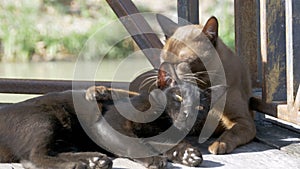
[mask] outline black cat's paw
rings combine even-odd
[[[140,163],[149,169],[166,169],[167,165],[167,159],[163,157],[157,156],[153,157],[143,158],[136,159],[134,160]]]
[[[111,94],[109,90],[108,91],[107,87],[103,86],[93,86],[89,88],[86,91],[85,96],[86,100],[90,101],[94,101],[94,100],[98,101],[102,101],[111,99]]]
[[[87,159],[88,161],[88,169],[111,169],[112,167],[112,162],[109,158],[105,157],[94,157]]]
[[[203,160],[202,155],[199,149],[189,144],[180,144],[178,145],[169,151],[167,153],[168,159],[173,162],[178,163],[189,166],[194,167],[199,166],[202,162]]]

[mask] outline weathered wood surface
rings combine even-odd
[[[235,36],[235,40],[236,54],[244,59],[245,63],[247,63],[251,73],[252,87],[261,87],[261,82],[259,78],[259,73],[261,73],[261,70],[259,70],[259,65],[261,64],[259,57],[259,52],[258,39],[259,29],[258,25],[259,11],[257,0],[235,0]]]
[[[273,124],[265,124],[263,125],[257,125],[258,132],[257,137],[254,141],[249,144],[240,147],[236,149],[233,153],[225,155],[211,155],[207,150],[207,146],[214,140],[210,140],[205,143],[200,145],[196,143],[197,138],[188,138],[194,141],[200,148],[202,150],[204,161],[199,168],[233,169],[265,169],[269,168],[276,169],[300,169],[300,134]],[[114,159],[113,169],[146,169],[142,165],[134,162],[127,159],[121,158]],[[20,164],[0,164],[0,169],[23,169]],[[187,167],[182,165],[176,164],[168,163],[168,169],[191,169],[194,167]]]
[[[264,82],[265,84],[263,90],[263,97],[266,102],[279,101],[286,101],[286,42],[286,38],[285,34],[286,30],[285,23],[285,1],[280,1],[266,0],[266,17],[267,15],[266,21],[261,20],[261,24],[265,24],[267,39],[267,50],[267,62],[263,64],[264,68]]]
[[[300,1],[298,0],[293,0],[293,36],[294,54],[294,91],[297,92],[298,86],[300,83],[300,45],[300,33],[299,35],[300,29]],[[296,93],[295,94],[296,96]]]
[[[229,169],[265,169],[269,168],[276,169],[300,169],[300,160],[299,156],[292,154],[287,153],[284,151],[279,150],[258,142],[253,142],[235,150],[234,153],[227,155],[213,155],[208,153],[205,146],[201,146],[203,154],[204,161],[199,168],[206,168]],[[113,169],[146,169],[142,165],[129,160],[121,158],[114,159]],[[0,169],[23,169],[20,164],[0,164]],[[191,169],[194,167],[188,167],[177,164],[168,163],[168,169]]]

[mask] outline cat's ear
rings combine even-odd
[[[174,22],[170,19],[165,16],[160,14],[156,14],[156,16],[157,20],[163,31],[167,39],[171,37],[177,29],[179,26],[178,24]]]
[[[218,21],[216,17],[212,16],[213,17],[209,18],[204,27],[202,31],[215,46],[218,36]]]
[[[228,86],[224,85],[218,85],[210,87],[205,91],[205,92],[210,95],[211,101],[211,107],[213,107],[220,98],[227,92],[228,88]]]

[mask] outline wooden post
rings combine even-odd
[[[250,71],[252,83],[253,87],[257,88],[261,87],[261,82],[258,77],[258,62],[259,58],[258,43],[258,21],[259,19],[257,13],[258,9],[256,0],[235,0],[235,38],[236,54],[241,57],[248,65]]]
[[[286,83],[286,36],[285,31],[286,33],[285,16],[285,1],[280,1],[266,0],[265,5],[266,16],[266,20],[262,21],[266,30],[264,30],[266,34],[263,36],[266,36],[265,42],[266,44],[266,49],[261,49],[267,52],[265,57],[266,61],[263,65],[264,67],[264,85],[263,92],[264,100],[268,103],[273,102],[282,103],[286,102],[286,90],[287,92]]]
[[[187,21],[194,24],[199,24],[199,1],[197,0],[177,0],[177,5],[178,17],[178,21],[179,25],[185,25],[187,24],[186,20]]]
[[[288,109],[290,112],[293,108],[294,100],[294,85],[293,87],[294,80],[293,75],[294,77],[293,68],[293,58],[294,60],[293,53],[293,20],[292,13],[293,15],[292,6],[292,0],[284,0],[286,1],[285,6],[285,10],[286,10],[285,14],[286,26],[286,62],[287,88],[287,103]]]

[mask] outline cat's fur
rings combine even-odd
[[[102,86],[92,87],[86,90],[58,92],[49,94],[6,106],[0,109],[0,162],[22,162],[25,168],[35,169],[39,168],[43,169],[47,168],[58,169],[79,169],[83,168],[96,169],[107,169],[112,167],[112,161],[105,155],[98,152],[106,152],[98,146],[102,143],[95,144],[85,132],[80,124],[78,117],[78,113],[86,115],[89,119],[91,124],[102,124],[101,120],[106,119],[111,125],[114,128],[121,133],[131,137],[148,137],[158,134],[163,131],[175,122],[170,116],[180,117],[179,113],[181,105],[181,101],[176,100],[175,94],[180,95],[184,100],[188,100],[187,105],[195,107],[195,103],[190,103],[195,92],[186,83],[180,91],[178,87],[167,88],[165,91],[167,98],[167,106],[162,116],[153,122],[147,124],[131,122],[118,113],[114,103],[119,103],[125,106],[132,104],[140,111],[144,111],[150,108],[150,100],[154,103],[153,112],[158,108],[160,111],[161,98],[146,92],[140,94],[118,89],[113,89]],[[165,155],[170,161],[177,162],[187,165],[196,166],[202,162],[202,157],[199,150],[187,142],[183,141],[165,153]],[[141,162],[147,167],[161,169],[166,167],[166,159],[158,156],[142,158],[134,159]],[[200,100],[203,107],[209,107],[208,94],[202,91],[199,92],[204,96]],[[186,115],[179,118],[178,126],[184,127]],[[74,96],[80,104],[80,108],[75,110],[74,103]],[[112,93],[117,96],[117,100],[112,100]],[[199,110],[199,114],[207,112],[206,108],[203,110]],[[124,100],[124,96],[134,96],[132,97]],[[96,100],[98,104],[94,104],[93,100]],[[127,145],[121,141],[122,146]],[[224,93],[222,87],[220,93]],[[143,149],[139,151],[147,151]],[[195,116],[196,114],[188,116]]]
[[[177,66],[176,71],[180,79],[191,79],[187,74],[193,73],[197,80],[198,86],[202,88],[206,88],[212,85],[210,80],[214,80],[214,83],[226,84],[228,87],[224,111],[222,112],[216,105],[212,110],[217,114],[221,122],[219,127],[225,131],[215,142],[209,146],[209,151],[214,154],[219,154],[230,153],[238,146],[249,142],[256,136],[256,130],[253,118],[253,113],[249,107],[249,100],[251,96],[251,83],[249,74],[245,64],[242,63],[241,59],[232,52],[222,41],[218,36],[218,22],[215,17],[211,17],[204,26],[200,25],[188,25],[180,27],[168,18],[162,15],[157,15],[157,18],[167,39],[166,43],[161,54],[161,58],[162,62],[168,62]],[[217,65],[217,55],[222,63]],[[225,78],[220,77],[225,71]],[[208,66],[210,70],[206,70]]]

